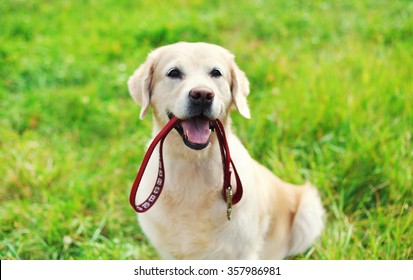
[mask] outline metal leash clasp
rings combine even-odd
[[[230,186],[226,189],[226,193],[227,211],[227,217],[228,221],[230,221],[232,216],[232,206],[233,196],[232,187]]]

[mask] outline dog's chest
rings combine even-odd
[[[154,207],[149,211],[140,217],[140,223],[146,234],[163,258],[190,259],[243,259],[256,257],[249,255],[260,241],[257,232],[246,230],[250,226],[248,221],[257,221],[256,217],[250,217],[255,211],[245,211],[242,207],[237,205],[234,209],[232,221],[227,221],[227,206],[222,195],[223,175],[221,158],[218,153],[204,161],[190,162],[182,158],[174,159],[169,158],[165,160],[166,174],[165,186],[161,196]]]
[[[201,211],[198,209],[176,208],[172,210],[163,204],[159,204],[150,215],[146,215],[141,216],[140,221],[142,226],[159,253],[165,258],[186,259],[227,259],[250,258],[245,252],[251,252],[257,241],[257,236],[252,232],[246,231],[245,225],[242,218],[235,217],[233,221],[228,221],[226,217],[226,207],[220,203],[220,205],[215,205],[216,209],[204,209]],[[238,245],[243,243],[243,247]]]

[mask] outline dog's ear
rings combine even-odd
[[[150,100],[152,88],[153,75],[155,64],[155,56],[152,52],[151,54],[149,54],[147,59],[133,74],[133,75],[129,77],[128,82],[129,93],[136,102],[141,105],[140,119],[143,119],[146,115],[148,111],[150,104]]]
[[[251,117],[249,107],[247,101],[247,97],[250,91],[249,82],[245,74],[236,64],[234,60],[231,63],[231,74],[232,78],[231,85],[232,98],[237,108],[241,115],[248,119]]]

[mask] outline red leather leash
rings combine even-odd
[[[217,135],[219,144],[220,144],[221,156],[223,163],[224,178],[223,189],[223,197],[227,204],[227,219],[231,221],[232,211],[232,206],[238,203],[242,199],[243,191],[242,184],[237,171],[233,162],[230,155],[228,144],[226,137],[225,132],[223,125],[219,119],[218,119],[213,122]],[[234,195],[232,191],[231,180],[231,164],[234,171],[236,181],[237,189]]]
[[[174,117],[173,117],[154,139],[150,145],[145,155],[139,170],[132,186],[129,199],[131,205],[136,212],[143,213],[150,209],[155,203],[161,194],[165,180],[165,176],[163,158],[163,143],[166,137],[173,128],[182,121]],[[219,119],[212,121],[212,123],[215,129],[220,147],[221,154],[223,165],[224,182],[223,185],[223,197],[227,204],[227,217],[230,221],[232,212],[232,206],[239,202],[242,198],[243,192],[242,184],[234,164],[231,158],[223,124]],[[154,187],[151,193],[143,203],[137,205],[135,200],[138,189],[150,158],[155,148],[160,141],[159,154],[159,163],[157,179]],[[237,186],[235,194],[233,194],[231,183],[231,165],[234,171]]]

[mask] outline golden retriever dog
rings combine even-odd
[[[235,63],[234,56],[228,50],[213,44],[180,42],[158,48],[150,53],[145,61],[128,80],[129,93],[141,107],[140,118],[144,118],[150,107],[153,112],[153,136],[157,135],[173,115],[182,120],[166,137],[163,150],[165,170],[165,183],[162,194],[150,210],[138,215],[141,228],[163,259],[281,259],[305,251],[320,235],[324,226],[324,212],[317,189],[311,185],[295,186],[282,181],[266,168],[251,158],[247,150],[231,130],[231,121],[229,113],[235,107],[244,118],[251,118],[247,98],[249,91],[249,82],[246,76]],[[232,220],[227,219],[227,205],[222,195],[223,171],[220,148],[216,133],[211,127],[211,120],[220,120],[224,125],[231,156],[241,179],[244,191],[241,201],[232,207]],[[151,192],[157,176],[159,160],[156,152],[149,162],[136,199],[136,204],[144,201]],[[257,135],[257,137],[271,137],[268,135]]]

